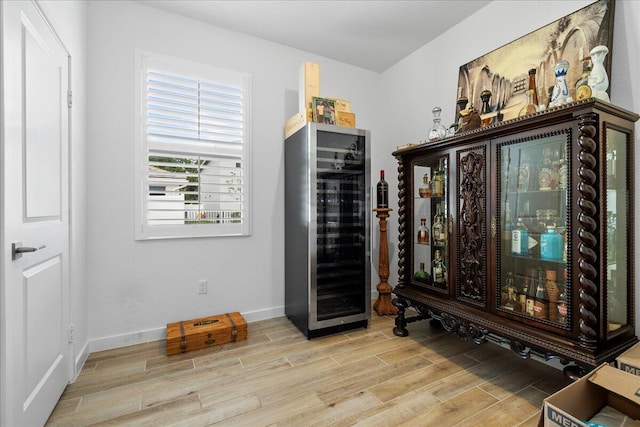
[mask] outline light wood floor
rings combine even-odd
[[[91,354],[76,382],[68,386],[47,424],[53,426],[116,425],[159,425],[204,426],[213,424],[235,426],[341,426],[352,425],[375,426],[536,426],[543,398],[568,384],[560,371],[534,360],[523,360],[504,348],[487,342],[479,346],[430,325],[428,321],[409,324],[410,337],[400,338],[392,335],[393,317],[381,317],[373,312],[369,329],[362,328],[309,341],[284,317],[249,324],[247,340],[174,356],[166,357],[164,340]]]

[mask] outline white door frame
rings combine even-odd
[[[7,345],[9,337],[5,326],[7,323],[8,311],[5,305],[6,287],[5,278],[8,266],[11,261],[11,243],[8,239],[5,219],[0,217],[0,426],[9,425],[12,421],[12,417],[7,406],[11,400],[12,391],[6,381],[7,371],[11,369],[7,360]],[[16,123],[8,123],[3,100],[0,104],[0,169],[0,210],[0,214],[4,215],[5,210],[10,202],[6,200],[7,194],[5,190],[13,182],[5,176],[4,168],[6,144],[5,137],[7,127],[14,125]],[[66,55],[68,71],[66,84],[70,92],[71,88],[71,57],[68,50],[40,7],[35,0],[28,2],[33,6],[51,32],[56,42]],[[66,234],[67,244],[69,255],[71,242],[70,212],[71,206],[71,173],[68,174],[66,207],[68,214],[68,230]],[[71,262],[67,259],[67,271],[66,278],[69,282],[66,300],[67,311],[64,316],[67,332],[71,323],[71,317],[70,268]],[[75,364],[71,345],[68,345],[66,354],[68,359],[65,363],[67,382],[71,382],[74,378]],[[66,129],[68,142],[67,165],[71,169],[71,111],[69,106],[67,117],[67,125]],[[0,48],[0,86],[4,86],[6,69],[4,50]],[[5,30],[0,24],[0,46],[4,46]],[[5,4],[4,0],[0,2],[0,16],[4,15]],[[6,88],[1,87],[3,96]]]

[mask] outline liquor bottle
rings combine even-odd
[[[438,197],[442,196],[442,182],[443,182],[441,178],[440,173],[438,170],[434,170],[430,184],[431,184],[431,191],[432,197]]]
[[[553,68],[556,79],[553,89],[549,104],[549,108],[558,107],[569,101],[569,90],[566,78],[567,72],[569,68],[569,63],[565,60],[559,60]]]
[[[548,314],[547,311],[548,296],[547,295],[545,286],[546,282],[545,275],[542,269],[539,267],[538,274],[538,279],[536,289],[534,305],[534,317],[541,319],[546,319]]]
[[[535,315],[535,303],[536,299],[537,279],[535,269],[529,269],[530,276],[527,290],[526,305],[526,309],[525,311],[527,315],[534,317]]]
[[[468,102],[468,97],[464,96],[462,96],[462,87],[458,87],[458,97],[456,103],[457,107],[456,114],[456,120],[458,124],[458,128],[459,130],[462,126],[463,117],[461,113],[461,112],[466,111],[467,106]]]
[[[509,271],[508,273],[501,291],[501,300],[500,305],[505,306],[508,300],[509,293],[509,289],[511,288],[515,289],[514,280],[512,271]]]
[[[503,285],[501,289],[501,295],[500,304],[501,306],[505,306],[507,301],[508,301],[508,292],[509,286],[513,286],[513,280],[512,273],[513,272],[509,271]]]
[[[540,104],[538,97],[538,93],[536,85],[536,69],[534,68],[529,70],[528,75],[529,73],[529,83],[528,90],[529,90],[533,91],[533,98],[532,96],[533,103],[537,109]]]
[[[556,279],[556,270],[546,270],[546,280],[545,289],[547,294],[548,302],[548,317],[550,321],[557,322],[557,307],[559,292],[559,288]]]
[[[549,147],[545,147],[543,150],[543,158],[538,169],[538,178],[539,190],[544,191],[553,190],[556,188],[558,181],[558,175],[557,170],[554,169],[551,157],[551,151]]]
[[[608,93],[606,92],[609,87],[609,79],[604,64],[605,57],[609,53],[609,49],[603,45],[599,45],[590,50],[590,56],[592,63],[592,69],[589,78],[589,85],[592,91],[592,97],[608,102],[611,102]]]
[[[578,79],[575,85],[576,100],[580,101],[581,100],[589,98],[592,96],[592,91],[588,83],[589,77],[592,69],[590,58],[586,57],[587,58],[583,58],[582,71],[582,75],[580,79]]]
[[[554,190],[559,187],[560,175],[560,153],[558,147],[551,150],[552,179],[551,184],[551,188]]]
[[[512,233],[516,225],[513,223],[508,201],[505,205],[505,212],[503,229],[502,234],[502,243],[504,248],[508,251],[512,248]]]
[[[486,117],[491,112],[490,105],[490,99],[492,95],[491,91],[485,89],[481,93],[480,97],[482,101],[482,106],[480,114],[481,114],[481,127],[485,127],[491,125],[494,117]]]
[[[416,280],[429,284],[431,283],[431,276],[425,269],[425,264],[424,262],[420,262],[419,266],[419,270],[414,273],[414,276]]]
[[[529,154],[523,154],[518,165],[518,169],[517,188],[518,192],[534,191],[538,190],[538,180],[537,169],[533,160]]]
[[[558,233],[553,225],[547,226],[547,231],[540,236],[540,258],[545,259],[554,260],[558,260],[562,259],[563,254],[562,243],[562,236]]]
[[[528,231],[523,222],[522,214],[519,214],[516,226],[512,233],[512,255],[528,255]]]
[[[428,135],[429,141],[435,141],[440,139],[446,137],[447,131],[445,127],[441,124],[441,120],[440,115],[442,111],[440,107],[434,107],[432,111],[433,115],[433,123],[432,127],[429,131]]]
[[[431,181],[428,174],[424,173],[422,181],[423,181],[423,185],[419,188],[419,196],[422,198],[429,198],[432,196]]]
[[[434,245],[444,245],[447,239],[444,221],[444,219],[441,208],[441,204],[438,203],[436,206],[436,213],[432,227],[432,236]]]
[[[513,290],[513,297],[514,301],[518,304],[513,304],[514,308],[514,311],[521,312],[523,312],[524,305],[526,302],[526,295],[524,299],[522,296],[521,291],[516,285]],[[517,311],[516,309],[517,306]]]
[[[565,267],[564,272],[564,277],[565,281],[564,286],[561,286],[559,291],[557,305],[557,316],[556,321],[562,324],[566,324],[568,319],[568,303],[567,299],[568,275],[568,271]]]
[[[388,185],[385,179],[384,170],[380,170],[380,180],[377,184],[377,208],[382,209],[380,208],[385,208],[385,209],[389,207],[388,202]]]
[[[420,226],[418,229],[417,238],[416,242],[420,244],[423,244],[428,245],[430,241],[428,228],[426,226],[426,219],[421,217],[420,222]]]
[[[432,263],[432,276],[434,284],[438,286],[443,287],[446,285],[446,281],[447,269],[442,259],[440,250],[435,250],[434,259]]]
[[[442,163],[442,159],[441,158],[438,167],[433,173],[432,182],[432,197],[442,197],[444,194],[444,171]]]
[[[526,90],[526,102],[524,106],[520,111],[518,115],[518,117],[520,117],[537,112],[537,108],[535,104],[534,103],[534,91],[530,90]]]
[[[556,320],[558,323],[565,324],[567,323],[568,306],[567,302],[566,285],[561,287],[558,296],[558,300],[556,305],[557,311],[557,315]]]
[[[520,304],[516,298],[516,290],[514,286],[509,286],[507,290],[508,294],[507,300],[504,304],[504,308],[511,311],[517,312],[521,312],[522,310],[521,304]]]
[[[522,313],[526,313],[526,303],[529,279],[528,275],[525,274],[521,281],[521,286],[520,290],[518,294],[518,300],[520,304]]]
[[[558,188],[563,189],[567,188],[568,172],[568,168],[566,154],[564,144],[562,148],[562,153],[560,156],[558,164]]]
[[[482,106],[480,114],[486,114],[491,112],[489,104],[492,95],[491,91],[485,89],[481,92],[480,97],[482,102]]]
[[[449,233],[448,224],[446,213],[446,206],[441,205],[440,218],[441,218],[442,226],[442,238],[444,243],[446,243],[447,242]]]

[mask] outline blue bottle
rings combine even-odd
[[[541,235],[540,256],[542,259],[557,260],[562,259],[562,236],[558,233],[556,231],[554,226],[548,226],[546,232]]]
[[[519,216],[517,221],[516,228],[512,232],[512,237],[511,241],[512,245],[512,255],[528,255],[528,231],[522,220],[522,216]]]

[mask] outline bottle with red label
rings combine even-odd
[[[536,290],[534,304],[534,317],[540,319],[546,319],[548,316],[548,298],[545,285],[546,285],[546,280],[545,275],[541,267],[538,271],[538,280],[536,286]]]
[[[568,303],[567,298],[568,276],[568,272],[566,268],[564,270],[564,285],[560,287],[557,303],[557,311],[558,313],[556,321],[561,324],[566,325],[568,320]]]

